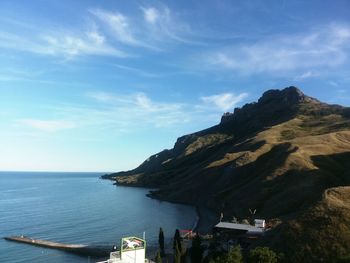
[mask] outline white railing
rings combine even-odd
[[[110,255],[110,259],[103,261],[95,262],[98,263],[113,263],[117,262],[121,260],[120,253],[120,251],[114,251],[116,252],[111,252]]]

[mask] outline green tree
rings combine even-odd
[[[159,233],[159,238],[158,240],[160,252],[160,253],[163,258],[165,254],[164,243],[164,233],[162,228],[160,228]]]
[[[214,259],[210,260],[210,263],[241,263],[243,262],[243,258],[241,253],[241,249],[240,246],[236,246],[236,247],[230,249],[230,251],[226,254],[218,257]]]
[[[256,247],[256,248],[250,251],[249,253],[247,262],[250,263],[277,263],[279,260],[279,258],[277,254],[272,250],[267,247]]]
[[[202,257],[203,251],[201,243],[202,243],[201,236],[200,238],[198,232],[192,241],[192,245],[190,254],[191,258],[191,262],[194,263],[201,263],[202,261]]]
[[[231,248],[227,255],[227,262],[230,263],[239,263],[243,262],[243,259],[240,246],[236,246],[233,248]]]
[[[162,260],[160,251],[158,250],[156,255],[155,262],[158,263],[162,263]]]

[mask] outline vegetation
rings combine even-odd
[[[295,219],[283,224],[276,228],[274,235],[267,236],[265,241],[271,244],[286,255],[285,262],[301,262],[304,258],[308,258],[310,262],[322,261],[327,262],[345,262],[349,258],[350,244],[350,187],[334,187],[326,190],[323,195],[322,200]]]
[[[181,263],[182,259],[182,253],[180,248],[179,247],[179,243],[176,242],[175,248],[174,251],[174,263]]]
[[[159,236],[158,240],[160,252],[160,253],[163,258],[165,254],[164,243],[164,233],[162,228],[160,228],[159,232]]]
[[[162,263],[162,259],[160,251],[158,250],[156,255],[155,262],[158,263]]]
[[[279,260],[279,258],[275,252],[271,250],[267,247],[256,247],[256,248],[250,251],[249,253],[247,262],[250,263],[277,263]]]
[[[294,130],[285,130],[281,131],[281,136],[283,140],[291,140],[295,138],[296,138],[296,134],[295,134]]]
[[[242,255],[240,246],[236,246],[236,247],[230,249],[228,253],[215,258],[215,259],[210,260],[209,263],[243,263],[243,257]]]
[[[190,254],[191,258],[191,262],[194,263],[201,263],[202,261],[203,251],[201,238],[198,232],[192,241],[192,245]]]

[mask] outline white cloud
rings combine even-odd
[[[232,110],[236,105],[244,100],[248,96],[245,92],[237,95],[230,93],[225,93],[200,97],[197,103],[158,102],[151,99],[146,93],[137,93],[125,95],[98,91],[86,94],[88,97],[101,102],[101,107],[92,109],[85,109],[87,108],[69,110],[69,115],[78,116],[76,119],[86,124],[81,125],[95,125],[113,127],[118,130],[129,131],[145,128],[158,127],[163,127],[168,128],[189,123],[194,120],[198,123],[203,122],[208,122],[208,116],[210,116],[210,121],[214,122],[219,121],[221,115],[226,111]]]
[[[31,119],[22,119],[18,121],[19,123],[30,127],[34,129],[40,130],[46,132],[56,132],[62,130],[75,128],[76,126],[77,125],[73,122],[64,120],[51,120]]]
[[[55,36],[48,35],[43,37],[47,44],[45,49],[44,47],[38,50],[40,54],[40,52],[54,55],[62,54],[67,57],[73,57],[79,55],[108,55],[112,56],[123,57],[127,56],[125,53],[105,43],[105,38],[96,31],[86,32],[86,37],[76,37],[71,35]]]
[[[236,105],[236,104],[240,102],[245,99],[248,95],[247,93],[242,93],[238,95],[236,95],[232,93],[224,93],[220,94],[201,97],[201,99],[207,107],[214,107],[222,111],[226,111],[231,110],[231,112]]]
[[[62,56],[66,59],[70,59],[78,56],[99,55],[97,56],[131,57],[130,47],[135,49],[131,52],[137,56],[137,50],[134,48],[144,48],[156,51],[164,51],[163,47],[169,47],[169,44],[178,44],[179,41],[185,44],[194,44],[188,39],[192,32],[188,25],[180,19],[175,18],[169,8],[164,5],[162,9],[153,7],[141,8],[141,14],[134,16],[129,16],[116,11],[111,11],[100,9],[93,9],[89,10],[89,24],[80,26],[76,28],[63,27],[54,29],[49,25],[32,25],[26,28],[26,23],[9,19],[9,23],[18,28],[15,34],[8,32],[6,28],[0,29],[0,47],[10,49],[23,51],[50,56]],[[124,50],[128,48],[128,53]]]
[[[123,65],[118,64],[114,64],[112,65],[120,69],[136,74],[143,77],[152,78],[158,78],[162,76],[163,75],[157,74],[156,74],[143,70],[139,68],[131,67]]]
[[[144,18],[148,23],[153,24],[159,19],[159,13],[157,9],[152,7],[148,8],[142,8],[144,14]]]
[[[200,57],[206,64],[210,70],[223,70],[237,72],[244,74],[269,73],[276,73],[281,74],[287,72],[298,72],[302,71],[307,72],[314,68],[334,67],[344,63],[348,57],[348,47],[350,44],[350,27],[333,24],[321,30],[316,30],[303,34],[298,34],[282,36],[273,36],[267,39],[264,39],[254,43],[249,43],[231,46],[212,52],[211,51]],[[303,77],[311,77],[310,73]]]
[[[168,7],[164,6],[162,8],[150,7],[141,7],[143,14],[144,19],[148,26],[145,28],[149,40],[159,42],[180,42],[186,44],[194,44],[196,45],[203,44],[192,40],[193,36],[193,32],[191,31],[190,26],[183,21],[183,20],[176,17],[174,15]]]
[[[100,34],[99,32],[95,31],[90,31],[92,32],[88,32],[87,35],[89,38],[89,39],[93,40],[96,44],[101,44],[105,43],[105,37]]]
[[[65,104],[61,105],[52,105],[46,106],[46,112],[52,116],[60,116],[60,119],[19,118],[16,123],[21,125],[21,131],[24,127],[49,133],[53,133],[71,129],[79,128],[94,132],[108,130],[117,134],[124,133],[131,133],[137,131],[158,128],[162,128],[169,129],[190,126],[194,121],[197,125],[203,123],[204,127],[218,122],[223,112],[232,109],[248,95],[245,93],[235,95],[231,93],[226,93],[198,98],[197,102],[191,103],[185,103],[156,101],[144,93],[119,94],[100,91],[86,93],[84,98],[92,100],[96,103],[82,103],[69,105]]]
[[[137,40],[136,39],[133,32],[132,33],[132,28],[129,23],[129,19],[127,17],[120,13],[116,12],[111,12],[99,9],[95,9],[97,10],[91,10],[90,12],[106,24],[112,31],[117,40],[121,42],[126,44],[137,45],[141,45],[141,43]]]
[[[98,91],[100,92],[90,92],[86,94],[89,97],[101,102],[105,102],[112,101],[115,99],[112,95],[108,94],[109,93]]]
[[[126,53],[112,46],[105,41],[105,37],[96,31],[89,31],[82,34],[77,33],[57,32],[46,32],[40,35],[28,36],[19,36],[0,31],[0,47],[25,51],[44,55],[59,56],[63,56],[66,58],[71,58],[82,55],[98,55],[122,57],[127,57]]]
[[[300,81],[310,78],[316,77],[320,75],[319,73],[312,71],[307,71],[305,72],[300,75],[294,77],[295,82],[296,81]]]

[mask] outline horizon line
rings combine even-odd
[[[109,174],[114,173],[116,172],[98,171],[69,171],[47,170],[0,170],[0,173],[4,173],[9,172],[9,173],[14,172],[33,173],[100,173]]]

